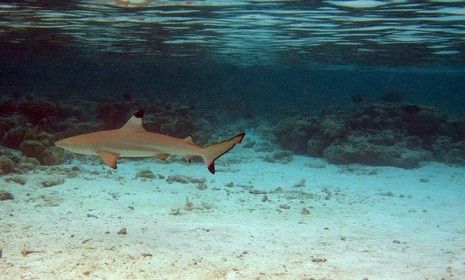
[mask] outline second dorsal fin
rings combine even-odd
[[[190,135],[186,137],[182,140],[187,143],[194,144],[194,143],[191,136]]]
[[[142,119],[144,115],[144,111],[143,110],[139,110],[131,117],[121,129],[123,130],[138,131],[145,131],[145,130],[142,125]]]

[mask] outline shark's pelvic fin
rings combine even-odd
[[[192,135],[191,137],[190,135],[186,137],[182,140],[185,142],[190,144],[195,145],[194,141],[193,143]],[[183,157],[186,162],[188,163],[192,163],[192,161],[193,155],[187,155]]]
[[[166,153],[161,153],[154,156],[156,157],[156,158],[163,161],[167,159],[166,158],[170,155]]]
[[[97,153],[101,158],[104,162],[105,164],[114,169],[118,168],[117,167],[117,159],[118,155],[109,152],[103,151],[98,151]]]
[[[245,133],[241,133],[228,140],[213,144],[204,148],[202,157],[210,172],[213,174],[215,173],[214,161],[224,154],[230,150],[237,144],[241,142],[245,135]]]
[[[192,163],[192,160],[193,156],[191,155],[187,155],[183,157],[186,162],[188,163]]]
[[[133,115],[121,129],[124,130],[128,130],[136,132],[141,131],[147,131],[143,128],[142,124],[142,120],[144,115],[144,111],[143,110],[139,110]]]

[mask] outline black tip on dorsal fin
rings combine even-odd
[[[144,114],[144,110],[142,109],[138,110],[135,114],[134,112],[134,117],[139,118],[143,118]]]

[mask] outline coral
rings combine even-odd
[[[436,108],[414,105],[404,105],[400,107],[400,108],[403,113],[401,116],[405,126],[409,134],[414,135],[430,135],[437,134],[442,127],[446,122],[447,118],[446,115],[440,112]]]
[[[57,165],[62,163],[66,161],[67,158],[65,153],[63,149],[54,146],[46,148],[43,152],[42,157],[38,159],[41,164],[44,165]]]
[[[293,152],[289,151],[279,151],[271,154],[269,154],[264,157],[264,161],[270,162],[273,163],[279,162],[282,163],[288,163],[292,161],[293,157]]]
[[[143,170],[141,170],[137,172],[136,177],[136,178],[149,179],[153,179],[157,177],[153,174],[153,172],[152,171],[145,169]]]
[[[44,188],[50,187],[63,184],[65,181],[65,179],[61,177],[55,177],[57,178],[52,178],[42,181],[41,183]]]
[[[10,182],[14,182],[20,185],[25,185],[26,183],[26,179],[23,177],[18,176],[14,176],[12,177],[6,178],[5,181]]]
[[[20,161],[17,164],[17,172],[22,173],[24,173],[28,171],[33,170],[38,166],[40,165],[40,162],[36,159],[35,158],[21,157]]]
[[[25,156],[30,158],[34,158],[38,160],[42,165],[56,165],[62,163],[66,160],[65,154],[63,150],[57,147],[53,146],[48,146],[49,143],[48,140],[40,140],[42,141],[34,140],[26,140],[21,143],[20,148],[21,153]]]
[[[465,165],[465,151],[460,149],[454,148],[446,152],[446,153],[444,156],[444,161],[448,163],[456,164],[460,164]]]
[[[0,116],[5,115],[9,115],[13,114],[16,110],[16,104],[11,100],[7,100],[9,101],[2,101],[0,104]]]
[[[329,146],[328,142],[331,143],[330,141],[325,141],[324,139],[316,138],[310,138],[307,143],[307,146],[306,153],[310,155],[311,156],[317,157],[321,157],[323,154],[324,149]]]
[[[6,132],[3,138],[3,144],[5,147],[12,148],[18,148],[23,141],[25,132],[25,128],[21,127],[16,127]]]
[[[443,156],[443,160],[447,163],[458,164],[465,165],[465,140],[451,144],[450,142],[445,151]]]
[[[289,150],[299,153],[305,153],[307,149],[307,144],[308,140],[314,132],[318,131],[319,127],[318,120],[312,118],[296,119],[294,118],[283,121],[279,123],[275,135],[277,141],[280,145]]]
[[[0,175],[8,174],[14,172],[15,170],[15,163],[10,157],[3,155],[4,156],[0,156]]]
[[[303,215],[309,215],[310,214],[310,210],[309,209],[304,207],[305,208],[302,208],[300,213]]]
[[[179,106],[175,104],[158,102],[155,106],[147,108],[147,115],[145,119],[145,124],[148,130],[155,131],[159,133],[176,137],[185,137],[192,134],[197,131],[197,126],[191,115],[192,108],[187,106]],[[202,135],[196,135],[196,140],[201,143],[204,141]]]
[[[445,136],[438,136],[432,141],[431,150],[437,158],[441,158],[444,154],[445,155],[448,150],[450,150],[453,144],[453,140],[451,137]]]
[[[2,139],[8,131],[18,125],[18,121],[19,122],[17,117],[4,117],[0,119],[0,139]]]
[[[59,110],[55,104],[50,101],[42,100],[35,100],[23,102],[18,105],[18,110],[29,122],[33,124],[37,124],[41,120],[47,117],[53,116],[57,115]]]
[[[50,134],[44,131],[39,129],[38,127],[34,127],[34,128],[27,129],[24,134],[24,140],[30,140],[43,141],[46,145],[50,145],[53,141],[53,135]]]
[[[446,128],[446,135],[452,138],[453,141],[456,142],[460,141],[465,140],[465,118],[460,118],[462,119],[454,119],[449,121]]]
[[[40,161],[46,148],[47,148],[47,144],[45,142],[34,140],[26,140],[21,143],[19,148],[22,154],[27,157],[30,157],[38,159]]]
[[[329,111],[324,113],[321,117],[319,130],[323,138],[328,139],[335,139],[340,138],[346,134],[348,129],[346,125],[346,120],[349,119],[346,113],[336,109],[333,111]]]
[[[40,164],[37,159],[32,158],[28,158],[20,155],[16,150],[4,148],[0,147],[0,153],[3,156],[0,156],[0,174],[15,173],[24,173],[33,169]]]
[[[97,110],[97,119],[103,122],[104,128],[109,129],[113,129],[121,127],[127,120],[127,116],[129,112],[130,108],[128,108],[127,104],[123,102],[117,103],[107,103],[98,105]]]
[[[327,158],[330,162],[338,164],[355,163],[374,165],[386,165],[407,168],[417,167],[421,161],[437,159],[453,163],[460,163],[464,162],[465,147],[456,144],[465,138],[465,132],[458,132],[457,127],[465,127],[465,120],[460,119],[449,122],[447,116],[434,107],[430,107],[411,104],[382,103],[365,106],[356,111],[349,112],[333,108],[326,109],[316,118],[295,118],[283,120],[278,126],[275,132],[276,140],[282,146],[294,152]]]
[[[15,199],[14,198],[14,196],[10,193],[6,191],[2,190],[0,190],[0,201],[11,200]]]
[[[306,186],[305,183],[305,179],[301,179],[299,182],[293,185],[294,188],[301,188]]]
[[[166,178],[167,183],[171,184],[175,182],[177,183],[186,184],[190,183],[195,184],[197,189],[202,190],[206,189],[207,187],[205,178],[195,178],[186,176],[178,175],[171,175]]]
[[[346,141],[338,143],[334,143],[324,150],[324,156],[332,163],[339,164],[358,163],[372,165],[383,165],[400,167],[405,168],[413,168],[418,167],[421,162],[432,159],[431,153],[427,151],[419,149],[414,151],[404,148],[399,145],[393,146],[388,146],[370,143],[367,139],[366,135],[350,135]]]

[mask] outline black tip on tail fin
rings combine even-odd
[[[215,174],[215,169],[214,162],[213,162],[208,166],[208,171],[209,169],[210,173]]]
[[[138,110],[135,114],[134,112],[134,117],[139,118],[143,118],[144,114],[144,110],[142,109]]]
[[[239,135],[240,139],[238,143],[241,143],[243,139],[245,136],[245,132],[243,132],[239,134],[235,137],[238,137]]]
[[[201,156],[203,157],[204,161],[207,166],[210,173],[215,174],[215,168],[214,163],[216,159],[217,159],[233,148],[236,144],[241,143],[246,133],[243,132],[227,140],[217,143],[208,146],[203,149],[205,152],[205,154]]]

